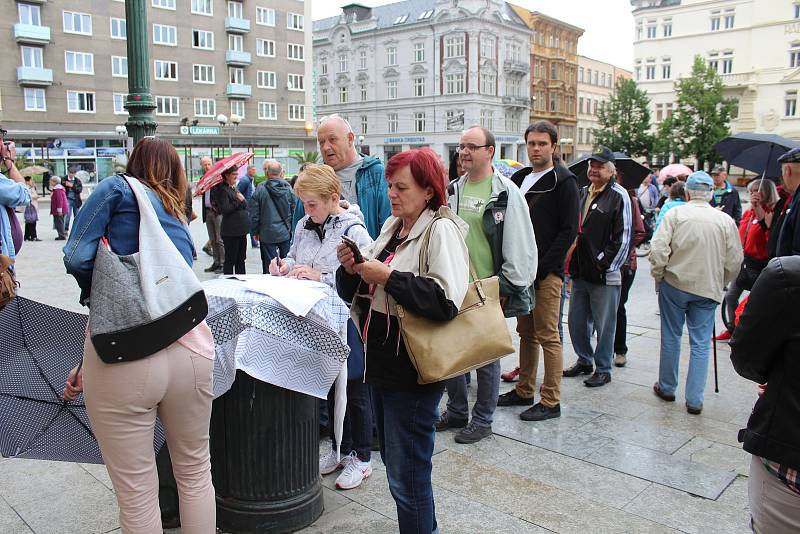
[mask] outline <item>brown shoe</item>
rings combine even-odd
[[[653,390],[656,396],[657,396],[663,400],[669,402],[675,402],[675,394],[670,395],[663,392],[660,387],[658,383],[653,384]]]

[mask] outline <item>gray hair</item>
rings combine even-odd
[[[610,172],[612,176],[616,176],[617,173],[616,168],[614,162],[609,161],[605,163],[604,164],[605,168]]]
[[[283,171],[283,166],[278,160],[274,159],[266,159],[263,164],[263,168],[267,174],[280,175]]]
[[[754,192],[758,190],[761,194],[763,203],[770,206],[774,205],[778,201],[779,197],[775,183],[771,180],[767,179],[755,179],[748,184],[747,188],[749,192]]]
[[[60,177],[56,175],[52,175],[54,176],[51,176],[50,181],[51,183],[60,184],[61,182],[62,181]]]
[[[706,202],[710,202],[713,197],[713,191],[705,189],[701,190],[686,188],[686,193],[688,194],[689,200],[701,200]]]

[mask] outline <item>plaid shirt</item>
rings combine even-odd
[[[767,470],[771,473],[776,476],[791,490],[800,496],[800,474],[797,470],[766,459],[767,458],[761,458]]]

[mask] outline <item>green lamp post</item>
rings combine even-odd
[[[129,72],[128,82],[129,90],[124,107],[130,114],[125,125],[129,136],[133,139],[134,146],[140,139],[146,136],[154,135],[157,127],[153,114],[155,106],[150,90],[149,57],[147,23],[147,0],[125,0],[127,32],[127,52]]]

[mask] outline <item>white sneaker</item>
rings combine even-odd
[[[372,472],[371,461],[365,462],[358,459],[354,451],[349,456],[345,457],[342,463],[344,464],[344,471],[336,478],[336,487],[343,490],[352,489],[358,487],[362,481],[370,476]]]
[[[342,467],[347,457],[337,460],[337,453],[333,450],[329,450],[328,453],[319,458],[319,468],[321,475],[326,475],[332,473]]]

